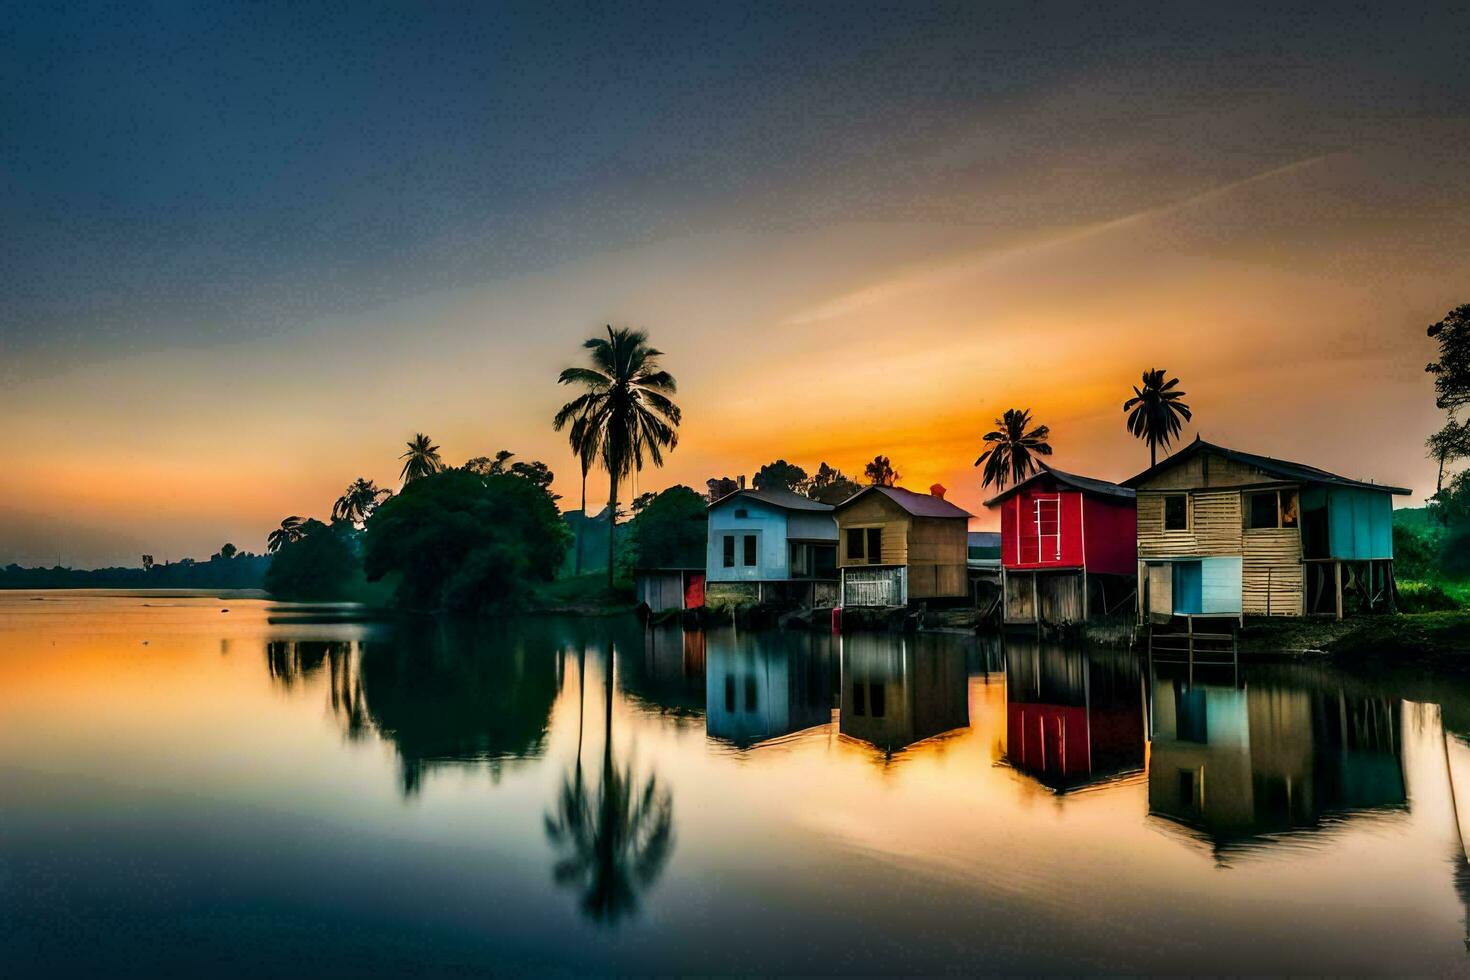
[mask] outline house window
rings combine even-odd
[[[1183,494],[1173,494],[1164,496],[1164,531],[1183,531],[1188,529],[1188,496]]]
[[[748,510],[744,508],[737,508],[734,513],[735,518],[740,519],[746,519],[750,516]]]
[[[727,675],[724,680],[725,708],[727,712],[732,713],[735,711],[736,703],[736,693],[735,680],[733,675]]]
[[[881,564],[882,556],[881,542],[882,534],[882,528],[867,528],[866,532],[867,540],[867,560],[869,564]]]
[[[846,531],[847,557],[849,561],[861,561],[864,557],[864,530],[860,528],[851,528]]]
[[[1246,512],[1248,529],[1274,529],[1278,526],[1277,495],[1275,491],[1248,494]]]
[[[747,567],[754,567],[757,563],[757,539],[755,535],[745,535],[743,538],[743,564]]]
[[[735,535],[723,535],[723,567],[732,569],[735,565]]]
[[[1273,490],[1246,494],[1246,529],[1257,529],[1296,528],[1299,524],[1297,493],[1293,490]]]

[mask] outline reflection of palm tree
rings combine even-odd
[[[579,890],[583,913],[595,921],[613,923],[636,911],[639,893],[656,881],[673,850],[672,798],[653,775],[639,785],[630,766],[619,769],[613,760],[612,733],[613,648],[609,646],[605,678],[606,707],[602,775],[595,796],[588,795],[580,759],[559,793],[555,816],[547,814],[544,825],[549,839],[561,854],[552,869],[555,882]]]
[[[618,486],[621,480],[642,469],[646,457],[656,466],[662,466],[664,451],[675,449],[681,412],[669,396],[677,391],[675,378],[659,366],[660,351],[649,345],[645,331],[607,326],[607,339],[593,337],[582,345],[590,352],[592,367],[564,369],[559,376],[558,383],[581,385],[586,391],[562,407],[553,420],[557,431],[571,424],[571,436],[582,436],[573,447],[583,462],[599,455],[610,476],[609,511],[608,587],[612,587],[615,573],[614,552]],[[589,450],[585,441],[596,439]]]
[[[415,438],[407,443],[407,451],[398,458],[405,460],[401,475],[402,481],[406,484],[418,479],[441,471],[444,467],[436,445],[424,433],[417,433]]]
[[[1002,490],[1010,482],[1018,483],[1037,471],[1039,461],[1034,457],[1052,455],[1052,449],[1049,444],[1049,426],[1042,425],[1030,428],[1032,421],[1030,410],[1008,409],[1001,418],[995,420],[997,429],[986,434],[982,440],[990,445],[975,462],[976,467],[983,465],[982,486],[987,487],[993,484]]]

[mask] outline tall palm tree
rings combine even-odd
[[[439,447],[432,444],[431,440],[424,433],[417,433],[415,438],[407,443],[407,451],[398,458],[405,460],[401,474],[401,478],[404,484],[441,471],[444,465],[438,451]]]
[[[363,478],[359,478],[348,486],[345,492],[335,503],[332,513],[333,520],[346,520],[359,527],[366,522],[384,498],[391,495],[390,491],[378,488],[373,481]]]
[[[1018,483],[1037,471],[1039,467],[1036,457],[1052,455],[1052,449],[1048,443],[1050,427],[1043,425],[1032,427],[1030,410],[1008,409],[1003,416],[994,420],[997,429],[986,434],[982,439],[989,446],[974,463],[975,467],[984,464],[982,486],[987,487],[993,484],[1001,490],[1010,482]]]
[[[305,521],[302,517],[293,515],[282,520],[280,527],[270,532],[267,539],[267,553],[276,554],[285,544],[297,542],[302,539],[305,533],[304,527]]]
[[[1157,446],[1168,447],[1181,430],[1182,422],[1193,418],[1189,406],[1180,400],[1186,393],[1177,389],[1178,378],[1166,379],[1166,369],[1149,369],[1142,372],[1142,385],[1133,387],[1134,395],[1123,404],[1123,412],[1128,413],[1127,426],[1133,435],[1146,441],[1150,450],[1150,467],[1157,464]]]
[[[586,490],[587,477],[594,463],[601,452],[601,430],[589,419],[588,406],[584,405],[583,410],[570,419],[568,430],[569,447],[578,458],[581,476],[581,514],[584,522],[587,517]],[[576,532],[574,573],[580,576],[582,568],[582,540],[585,523],[578,523]],[[568,422],[558,413],[556,427],[559,431]]]
[[[548,813],[543,823],[549,840],[562,854],[552,868],[555,882],[579,890],[583,912],[594,921],[612,923],[637,910],[638,896],[658,878],[673,851],[672,794],[652,775],[642,781],[635,779],[632,766],[617,767],[612,748],[613,647],[609,644],[604,685],[606,709],[601,780],[594,795],[588,792],[579,758],[571,777],[562,784],[554,817]]]
[[[615,573],[614,556],[618,488],[621,480],[642,469],[646,458],[656,466],[662,466],[664,451],[676,448],[681,411],[669,396],[678,391],[674,377],[658,365],[662,352],[649,345],[645,331],[607,326],[607,338],[593,337],[582,344],[589,353],[592,367],[568,368],[559,373],[558,383],[585,387],[585,392],[563,406],[554,419],[555,430],[580,426],[581,443],[596,439],[592,451],[610,474],[609,501],[608,586],[612,588]],[[580,444],[574,448],[582,459],[584,450]]]
[[[892,487],[900,479],[900,475],[892,466],[888,456],[878,455],[865,466],[864,474],[872,485]]]

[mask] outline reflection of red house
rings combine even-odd
[[[1042,464],[1042,470],[986,502],[987,507],[1001,511],[1001,556],[1005,589],[1006,622],[1063,624],[1082,621],[1099,611],[1111,611],[1127,597],[1136,580],[1136,512],[1134,491],[1116,484],[1069,474]]]
[[[1083,707],[1013,703],[1007,705],[1007,753],[1012,766],[1034,774],[1054,774],[1063,776],[1090,773],[1091,765],[1087,710]]]
[[[1007,707],[1007,756],[1012,766],[1038,778],[1043,783],[1057,789],[1066,789],[1135,769],[1140,765],[1143,722],[1140,704],[1091,710],[1087,707],[1010,702]]]
[[[1082,652],[1054,646],[1031,646],[1019,641],[1008,644],[1006,659],[1007,695],[1007,727],[1006,758],[1011,766],[1036,778],[1042,784],[1062,792],[1143,768],[1144,716],[1137,661],[1131,657],[1088,656]]]

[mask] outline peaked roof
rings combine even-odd
[[[886,496],[907,512],[915,516],[942,518],[969,518],[973,516],[968,512],[945,500],[930,494],[917,493],[900,487],[878,486],[868,486],[854,494],[836,506],[836,510],[845,508],[868,493],[879,492]]]
[[[834,509],[833,505],[827,504],[784,489],[757,489],[750,488],[737,490],[711,503],[708,507],[712,508],[740,498],[757,500],[782,509],[799,511],[830,512]]]
[[[1158,474],[1203,452],[1209,452],[1242,464],[1253,467],[1286,481],[1309,483],[1374,490],[1399,495],[1411,494],[1410,489],[1346,478],[1312,466],[1234,450],[1203,441],[1197,436],[1193,442],[1178,452],[1124,482],[1126,486],[1134,487]]]
[[[1008,499],[1035,482],[1049,477],[1066,486],[1084,493],[1123,499],[1133,499],[1136,493],[1133,489],[1117,484],[1092,478],[1084,477],[1065,472],[1038,461],[1041,470],[984,502],[987,507],[995,506]]]

